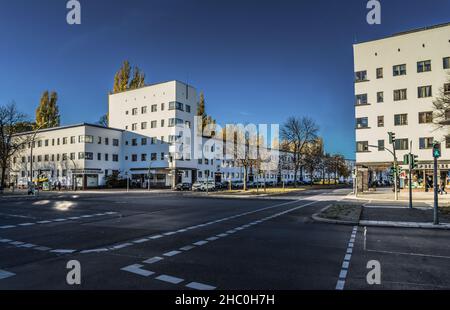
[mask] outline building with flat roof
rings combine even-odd
[[[427,179],[432,178],[432,165],[433,159],[431,149],[434,141],[442,142],[442,157],[439,161],[439,174],[442,179],[448,179],[450,168],[450,138],[448,130],[435,125],[436,114],[433,108],[433,101],[443,93],[450,96],[450,23],[434,26],[405,32],[377,40],[355,44],[354,49],[356,137],[356,163],[359,179],[358,186],[359,190],[366,190],[368,185],[375,181],[384,183],[389,175],[388,171],[393,165],[393,156],[387,149],[392,150],[393,146],[389,145],[388,132],[393,132],[396,138],[395,147],[398,160],[402,164],[404,155],[410,152],[418,156],[419,162],[417,169],[413,171],[412,186],[425,189]],[[408,166],[402,165],[401,185],[408,185]]]

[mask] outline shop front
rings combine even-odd
[[[75,184],[75,189],[81,189],[96,188],[100,186],[100,176],[104,172],[100,169],[93,169],[85,170],[75,169],[73,170],[72,171],[72,184]]]

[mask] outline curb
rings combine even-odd
[[[383,221],[368,221],[364,220],[359,222],[360,227],[361,226],[378,227],[382,227],[405,228],[412,228],[431,229],[446,230],[450,230],[450,224],[446,223],[435,225],[431,223],[411,222],[405,222]]]
[[[345,197],[347,198],[345,199],[360,201],[371,201],[390,202],[407,202],[410,200],[406,199],[398,199],[400,200],[382,198],[368,197],[367,197],[362,196],[356,197],[353,195],[349,195]],[[433,203],[433,199],[414,199],[415,202],[428,203]],[[441,200],[441,201],[450,203],[450,199],[446,200]]]

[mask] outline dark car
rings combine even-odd
[[[180,183],[176,185],[175,189],[179,191],[190,191],[191,189],[191,184],[189,183]]]

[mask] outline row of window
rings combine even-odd
[[[191,111],[191,106],[180,102],[169,102],[169,105],[168,110],[175,110],[184,111],[188,113],[192,112]],[[150,106],[151,110],[151,112],[158,112],[158,104],[154,104]],[[139,109],[141,110],[141,114],[146,114],[148,109],[148,107],[147,106],[143,106]],[[130,111],[132,115],[138,115],[139,108],[134,108]],[[160,111],[164,111],[165,109],[165,103],[161,103],[160,106]],[[125,111],[125,115],[129,115],[129,111]]]
[[[417,62],[417,73],[431,72],[432,68],[431,60],[421,61]],[[402,76],[407,74],[407,65],[405,64],[393,65],[392,73],[394,77],[398,76]],[[355,72],[355,82],[360,82],[369,81],[367,73],[367,69],[362,71]],[[376,68],[376,78],[381,80],[384,76],[384,68]],[[442,62],[443,66],[443,69],[450,69],[450,57],[445,57]]]
[[[75,144],[77,140],[77,136],[73,136],[69,137],[57,138],[50,139],[40,140],[28,143],[28,148],[31,148],[31,146],[40,148],[41,147],[46,147],[50,146],[61,145],[65,145],[69,144]],[[78,135],[78,143],[93,144],[95,139],[93,135]],[[109,145],[109,138],[103,138],[99,136],[97,139],[97,144],[101,144],[104,143],[104,145]],[[112,139],[113,146],[119,146],[119,139]]]
[[[429,86],[421,86],[417,88],[417,98],[421,99],[422,98],[428,98],[433,96],[432,86],[428,85]],[[398,89],[393,91],[393,101],[400,101],[408,99],[407,93],[407,89]],[[355,105],[359,106],[360,105],[366,105],[370,104],[368,101],[368,94],[358,94],[355,99],[356,99]],[[381,92],[377,92],[377,103],[384,103],[384,92],[380,91]],[[443,87],[444,94],[450,94],[450,83],[446,83]]]
[[[174,127],[176,126],[185,124],[185,127],[190,128],[191,128],[191,122],[189,121],[183,121],[182,119],[176,118],[169,118],[168,121],[168,127]],[[148,122],[140,122],[140,127],[138,123],[134,123],[130,126],[132,131],[137,131],[139,127],[141,131],[142,130],[146,130],[148,127]],[[150,128],[153,129],[157,128],[158,124],[159,123],[155,120],[150,122]],[[161,120],[160,121],[160,128],[165,127],[165,120],[163,119]],[[125,129],[128,130],[129,126],[126,126]]]
[[[369,152],[371,147],[375,148],[376,147],[378,148],[378,151],[385,151],[385,140],[378,140],[378,146],[370,146],[368,141],[361,141],[356,143],[356,151],[359,153]],[[420,137],[419,140],[419,149],[423,150],[427,149],[431,149],[435,140],[434,137]],[[403,138],[401,139],[396,139],[395,144],[395,149],[400,151],[409,150],[409,138]],[[450,149],[450,136],[447,136],[445,146]]]
[[[55,154],[37,155],[33,155],[33,162],[54,162],[65,161],[69,159],[74,160],[78,158],[80,160],[94,160],[94,152],[78,152],[78,157],[76,157],[76,152],[70,153]],[[109,154],[107,153],[101,154],[103,153],[97,153],[97,160],[100,161],[104,160],[105,161],[109,161]],[[31,157],[29,156],[27,157],[23,156],[20,158],[22,164],[26,162],[31,163]],[[118,162],[119,158],[118,154],[112,154],[112,161]],[[18,158],[14,157],[13,159],[13,163],[16,164]]]
[[[432,111],[428,111],[426,112],[419,112],[418,115],[418,123],[421,124],[428,124],[433,122],[433,113]],[[403,126],[408,125],[408,114],[395,114],[394,117],[394,125],[397,126]],[[356,129],[365,129],[369,128],[368,121],[368,117],[362,117],[356,119]],[[384,127],[385,122],[384,121],[384,116],[378,116],[377,119],[377,127]],[[449,112],[449,118],[450,116],[450,110]]]

